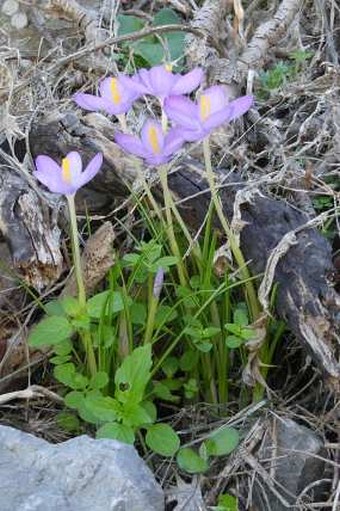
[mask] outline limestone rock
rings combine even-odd
[[[134,447],[114,440],[95,440],[87,436],[82,436],[54,445],[28,434],[6,426],[0,426],[0,511],[153,511],[164,511],[164,500],[162,491],[149,469],[138,455]]]

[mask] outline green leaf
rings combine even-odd
[[[256,333],[252,328],[248,327],[249,328],[242,328],[240,335],[241,336],[243,340],[247,341],[255,338],[256,337]]]
[[[45,304],[45,310],[47,315],[50,316],[65,316],[65,312],[61,304],[60,300],[54,300]]]
[[[134,431],[131,427],[115,422],[105,424],[99,428],[96,434],[96,438],[106,438],[115,439],[128,444],[133,444],[135,439]]]
[[[80,390],[85,389],[88,385],[88,379],[84,376],[79,373],[77,373],[75,367],[73,363],[66,363],[62,365],[57,365],[54,369],[54,374],[57,380],[65,385],[70,387],[75,390]]]
[[[170,322],[177,318],[177,312],[172,307],[163,305],[160,305],[157,310],[154,323],[157,328],[162,326],[162,325]]]
[[[170,24],[177,24],[181,23],[181,20],[174,10],[168,7],[160,9],[154,17],[153,22],[154,27],[155,26],[160,26]]]
[[[146,321],[147,313],[147,311],[146,307],[144,303],[137,302],[133,302],[130,308],[130,319],[132,323],[132,324],[139,325],[145,325]]]
[[[168,378],[172,378],[178,369],[179,367],[179,362],[177,358],[173,356],[170,356],[166,358],[161,367],[163,371]]]
[[[202,331],[202,339],[209,339],[215,336],[220,333],[220,328],[212,326],[205,328]]]
[[[198,359],[199,355],[197,351],[191,350],[186,350],[180,359],[180,368],[184,371],[192,371],[194,367],[198,364]]]
[[[60,303],[64,311],[68,316],[75,317],[81,313],[82,309],[82,307],[77,299],[73,297],[69,296],[67,296],[60,301]]]
[[[209,435],[208,439],[204,442],[208,455],[215,456],[220,456],[229,454],[238,446],[240,439],[238,431],[234,428],[226,426],[218,429]]]
[[[243,343],[243,340],[239,337],[231,335],[232,336],[227,336],[225,340],[225,343],[228,348],[233,349],[239,348]]]
[[[121,418],[121,406],[116,399],[106,396],[86,396],[84,402],[86,409],[90,411],[93,416],[100,422],[108,422],[118,420]]]
[[[124,304],[121,292],[117,291],[113,291],[107,290],[96,295],[91,298],[87,302],[87,312],[91,318],[100,319],[103,315],[108,314],[108,309],[110,306],[110,310],[113,314],[124,310]]]
[[[133,49],[135,54],[141,57],[152,67],[161,64],[163,60],[164,54],[164,50],[162,45],[158,42],[152,43],[144,41],[138,41],[137,43],[133,43],[131,46]]]
[[[115,377],[116,390],[115,395],[118,400],[123,403],[129,402],[132,403],[138,403],[143,400],[144,392],[151,375],[150,371],[152,364],[151,346],[149,343],[148,345],[136,348],[129,356],[125,358],[121,365],[116,372]]]
[[[64,364],[70,361],[71,359],[71,355],[64,355],[62,356],[58,355],[49,359],[49,362],[55,365],[59,365]]]
[[[157,418],[157,409],[153,402],[148,400],[142,402],[141,405],[146,411],[152,422],[155,422]]]
[[[67,318],[59,316],[47,316],[40,321],[31,331],[28,341],[31,346],[35,347],[55,345],[62,342],[71,337],[73,331],[72,327]]]
[[[182,448],[178,453],[176,458],[178,466],[183,470],[189,473],[203,473],[208,469],[208,465],[207,461],[202,458],[191,448]]]
[[[118,15],[117,19],[119,24],[118,27],[118,36],[129,34],[138,31],[142,30],[144,27],[144,23],[141,18],[135,17],[137,16],[127,15]]]
[[[175,61],[179,59],[184,57],[185,34],[179,31],[177,32],[170,32],[162,34],[162,38],[167,46],[171,61]],[[155,15],[153,23],[154,26],[160,26],[170,24],[181,24],[181,19],[173,9],[169,8],[163,8]]]
[[[79,410],[83,405],[84,403],[84,395],[82,392],[74,391],[69,392],[64,398],[64,401],[66,405],[70,408]]]
[[[79,433],[80,427],[80,423],[78,417],[77,417],[71,413],[64,412],[60,412],[57,416],[57,424],[63,429],[68,432],[75,433]]]
[[[131,403],[125,403],[122,407],[122,420],[123,424],[133,427],[138,428],[144,425],[154,423],[153,417],[150,417],[145,407],[140,404]]]
[[[103,388],[108,384],[109,380],[108,374],[107,373],[103,371],[98,371],[90,380],[89,386],[93,389],[97,389],[99,390]]]
[[[185,392],[185,396],[187,399],[191,399],[198,394],[198,387],[197,380],[193,378],[190,378],[188,382],[183,385]]]
[[[178,261],[178,258],[174,256],[164,256],[157,260],[155,264],[155,271],[157,271],[160,267],[164,269],[166,269],[170,266],[176,265]]]
[[[124,266],[133,267],[137,265],[140,262],[141,258],[141,254],[131,253],[125,255],[122,260],[124,264]]]
[[[236,497],[232,495],[228,494],[223,494],[218,496],[218,506],[217,511],[238,511],[238,501]]]
[[[54,351],[56,355],[60,356],[64,356],[69,355],[72,351],[72,344],[70,340],[71,339],[65,339],[65,340],[61,342],[54,347]]]
[[[167,424],[156,424],[149,427],[145,439],[146,443],[150,449],[159,454],[163,456],[173,456],[178,450],[180,446],[180,441],[179,437],[175,431]]]
[[[239,306],[234,312],[233,317],[234,323],[235,323],[240,326],[247,326],[249,322],[247,311],[245,307]]]
[[[154,395],[160,399],[171,402],[178,402],[180,398],[172,393],[168,386],[162,382],[156,382],[154,385]]]

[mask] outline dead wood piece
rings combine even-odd
[[[112,245],[115,237],[112,225],[110,222],[105,222],[94,234],[89,237],[82,255],[82,266],[85,286],[87,294],[89,295],[94,292],[97,286],[104,278],[114,263],[113,250]],[[76,296],[77,292],[77,286],[75,277],[73,274],[62,292],[62,296]]]
[[[11,251],[14,267],[30,286],[41,289],[58,279],[62,269],[62,258],[60,250],[60,232],[53,216],[48,213],[48,209],[43,207],[42,203],[35,192],[31,189],[20,174],[0,163],[0,230],[7,241]]]
[[[291,23],[295,20],[301,6],[301,0],[282,0],[274,16],[269,20],[261,24],[256,30],[251,40],[241,53],[237,57],[233,54],[233,58],[221,58],[206,47],[203,52],[202,42],[191,34],[187,36],[188,44],[188,54],[193,66],[205,64],[204,67],[208,68],[211,82],[234,83],[240,84],[244,82],[250,69],[255,70],[261,69],[266,58],[269,49],[275,46],[278,41],[286,34]],[[216,29],[220,26],[225,14],[221,8],[217,15],[219,16],[218,23],[207,23],[204,10],[212,9],[211,4],[216,6],[218,3],[208,0],[196,15],[192,23],[195,28],[203,30],[211,37],[216,37],[216,34],[223,35],[223,31]]]

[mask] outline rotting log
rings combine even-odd
[[[340,393],[340,353],[339,330],[340,298],[333,287],[335,269],[332,263],[332,249],[328,242],[313,225],[313,221],[304,213],[297,210],[286,201],[270,197],[260,190],[251,191],[249,185],[236,176],[229,177],[221,169],[217,176],[220,186],[224,209],[229,221],[233,221],[235,200],[239,202],[237,223],[240,230],[240,247],[254,274],[273,273],[273,282],[278,282],[277,314],[287,322],[288,326],[311,355],[315,363],[322,371],[331,389]],[[104,168],[83,192],[93,213],[101,213],[111,210],[114,198],[126,197],[140,170],[135,160],[124,155],[112,140],[114,127],[111,122],[100,114],[89,114],[79,119],[74,113],[51,115],[39,121],[33,128],[30,139],[32,155],[44,153],[59,159],[70,149],[79,149],[87,160],[98,150],[104,153]],[[169,177],[169,185],[175,197],[181,204],[181,214],[194,231],[201,226],[207,211],[210,197],[202,164],[195,160],[185,160],[173,169]],[[267,264],[276,252],[276,261],[274,265]],[[156,181],[155,192],[158,185]]]

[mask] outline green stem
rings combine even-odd
[[[212,168],[211,157],[211,152],[210,148],[209,137],[206,137],[203,141],[203,146],[205,166],[206,170],[208,183],[210,188],[212,198],[218,218],[228,238],[230,247],[242,277],[245,281],[245,285],[247,293],[247,299],[252,318],[253,321],[259,316],[260,310],[256,293],[253,285],[251,281],[249,281],[250,275],[241,251],[237,243],[224,213],[222,203],[216,186],[214,173]]]
[[[167,229],[170,246],[174,256],[177,258],[177,269],[181,285],[186,287],[187,281],[181,255],[174,232],[173,221],[171,210],[171,193],[168,186],[167,174],[168,170],[167,166],[161,166],[159,171],[161,184],[162,185],[165,210],[167,225]]]
[[[78,298],[81,309],[85,312],[86,310],[86,294],[82,271],[81,262],[80,249],[79,245],[77,224],[74,195],[66,195],[70,217],[70,224],[72,253],[76,279],[78,291]],[[96,374],[97,367],[92,342],[91,335],[88,330],[82,330],[81,335],[86,355],[89,372],[92,376]]]

